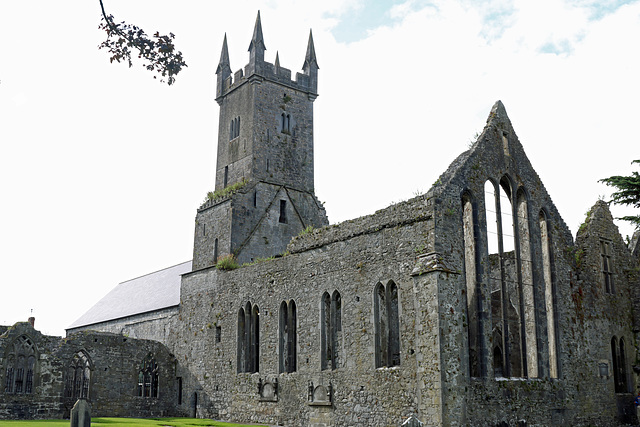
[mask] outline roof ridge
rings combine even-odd
[[[162,271],[177,267],[191,262],[194,260],[189,260],[184,262],[183,262],[167,267],[158,270],[145,274],[129,279],[119,283],[119,284],[123,284],[129,282],[148,276],[158,273]]]

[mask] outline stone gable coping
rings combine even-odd
[[[378,232],[384,229],[408,225],[419,222],[432,220],[433,216],[433,199],[422,195],[409,200],[392,205],[373,214],[336,224],[313,230],[310,234],[294,237],[287,247],[289,253],[298,253],[317,248],[336,242],[350,239],[359,236]]]

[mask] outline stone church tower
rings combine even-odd
[[[259,12],[249,47],[250,59],[246,66],[232,75],[225,35],[219,64],[216,71],[217,77],[216,100],[220,106],[215,191],[198,210],[195,228],[193,266],[194,270],[214,265],[220,256],[234,254],[240,263],[283,253],[290,240],[308,226],[318,227],[327,225],[328,221],[323,207],[314,194],[313,123],[313,103],[317,95],[318,67],[311,32],[309,39],[302,73],[297,73],[295,79],[291,80],[291,71],[280,66],[278,53],[273,64],[264,61],[265,45]]]

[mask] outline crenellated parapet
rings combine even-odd
[[[246,66],[232,74],[229,59],[226,34],[224,38],[220,62],[216,71],[218,83],[217,87],[216,100],[220,103],[223,97],[246,83],[259,84],[265,80],[275,82],[289,88],[307,93],[311,101],[317,97],[318,67],[312,35],[310,31],[306,54],[302,72],[297,72],[293,80],[291,70],[280,66],[278,53],[274,64],[264,61],[264,53],[266,49],[262,33],[260,13],[258,13],[253,35],[249,48],[250,60]]]

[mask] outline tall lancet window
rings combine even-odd
[[[295,372],[297,368],[297,314],[296,305],[294,300],[282,302],[280,307],[279,326],[280,335],[279,346],[279,365],[281,373],[285,373]]]

